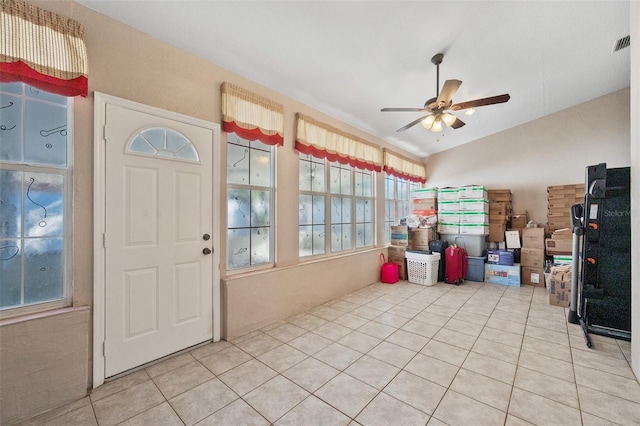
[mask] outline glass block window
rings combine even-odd
[[[140,132],[132,138],[127,147],[127,153],[137,155],[161,157],[189,162],[199,163],[200,159],[196,147],[183,135],[178,131],[168,128],[150,128]]]
[[[385,178],[385,244],[390,244],[391,239],[390,230],[390,226],[397,224],[401,219],[406,217],[412,213],[412,193],[413,189],[421,187],[419,183],[414,182],[399,178],[395,176],[387,174]]]
[[[68,304],[70,300],[71,228],[71,159],[72,136],[69,126],[73,103],[69,98],[49,93],[21,83],[0,83],[0,310],[8,314]]]
[[[375,233],[374,208],[374,173],[338,163],[332,163],[302,153],[299,157],[300,172],[299,177],[299,255],[302,257],[326,254],[373,246]]]
[[[241,138],[234,133],[229,133],[227,147],[227,269],[231,270],[273,263],[274,255],[272,216],[273,194],[274,190],[273,179],[273,147],[257,141],[249,141]]]

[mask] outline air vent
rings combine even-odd
[[[630,37],[629,35],[627,36],[619,39],[615,42],[611,53],[614,53],[630,46]]]

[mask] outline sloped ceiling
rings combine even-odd
[[[630,86],[630,48],[612,54],[615,41],[629,34],[629,1],[258,1],[138,1],[76,0],[81,4],[123,22],[159,39],[239,74],[367,132],[418,156],[427,156],[501,131],[618,90]],[[426,100],[436,95],[436,69],[430,58],[438,52],[446,54],[440,69],[440,86],[449,78],[464,82],[453,98],[453,103],[507,93],[512,97],[508,103],[479,108],[472,116],[457,113],[468,125],[458,129],[447,128],[436,134],[418,125],[402,133],[395,130],[421,116],[415,112],[379,112],[382,107],[422,107]]]

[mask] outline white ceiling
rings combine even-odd
[[[419,156],[427,156],[524,123],[629,86],[630,82],[630,48],[612,54],[613,42],[629,34],[629,1],[237,1],[153,1],[76,0],[81,4],[121,21],[157,38],[268,87]],[[419,125],[400,133],[394,131],[419,117],[417,112],[379,112],[382,107],[422,107],[426,100],[436,95],[436,69],[430,58],[439,51],[446,55],[440,69],[440,86],[448,79],[462,79],[463,83],[453,99],[453,103],[507,93],[512,97],[508,103],[479,108],[473,116],[456,113],[467,125],[459,129],[446,128],[437,135]]]

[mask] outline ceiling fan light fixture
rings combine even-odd
[[[435,117],[432,115],[430,115],[426,117],[421,121],[422,126],[426,128],[427,129],[431,129],[433,124],[434,124]]]
[[[447,126],[451,126],[456,120],[456,118],[454,115],[445,112],[445,113],[442,114],[442,119]]]
[[[469,116],[474,114],[476,110],[474,108],[470,108],[465,111],[465,115],[468,115]]]
[[[442,121],[439,116],[434,121],[432,127],[431,126],[431,131],[435,132],[439,132],[443,130]]]

